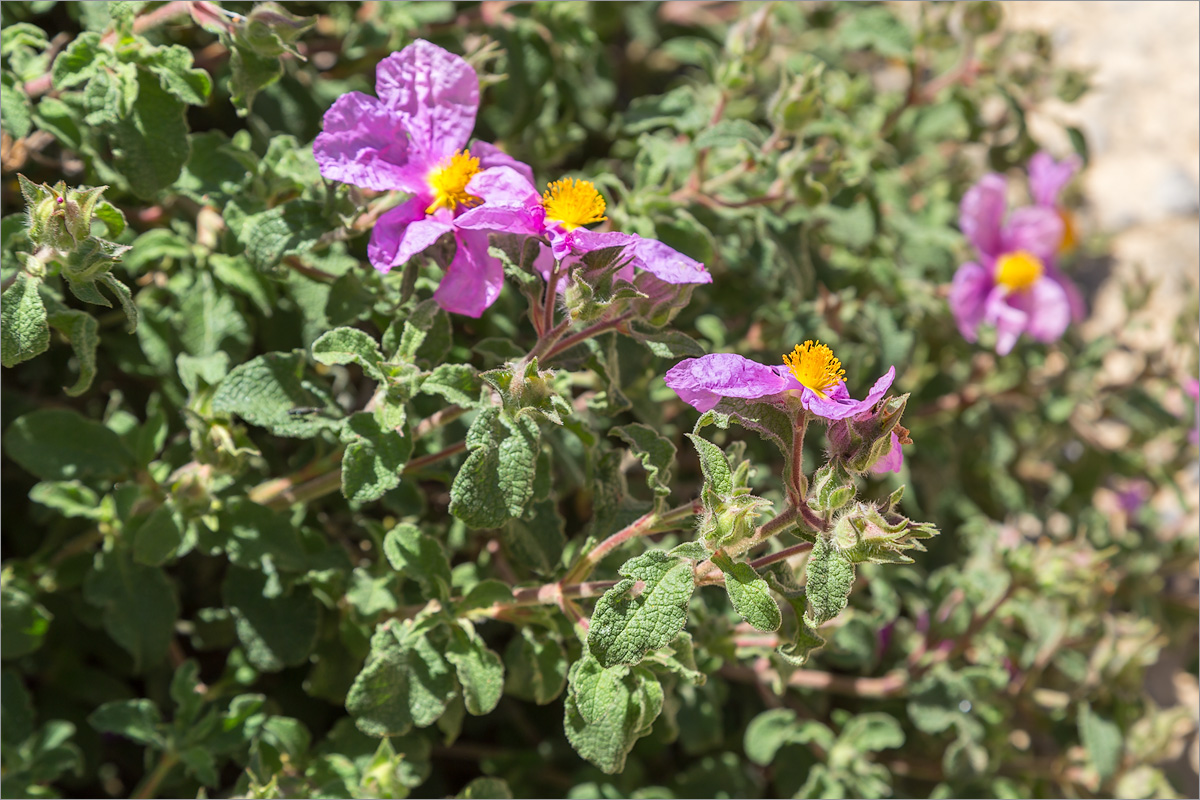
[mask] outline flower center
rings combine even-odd
[[[1022,291],[1028,289],[1042,277],[1044,269],[1042,262],[1035,256],[1026,251],[1017,251],[1012,253],[1004,254],[997,260],[996,281],[1000,284],[1014,291]]]
[[[827,393],[843,381],[845,374],[839,360],[828,346],[808,339],[803,345],[797,345],[792,353],[783,355],[784,362],[798,382],[818,395],[823,399],[827,397]]]
[[[547,218],[560,222],[563,228],[569,231],[588,224],[605,220],[606,203],[590,181],[567,178],[549,184],[547,191],[543,195],[542,202]]]
[[[1058,250],[1059,253],[1065,253],[1073,250],[1078,241],[1078,237],[1073,216],[1067,209],[1059,208],[1057,212],[1063,224],[1063,235]]]
[[[433,202],[425,209],[428,215],[442,207],[453,211],[460,205],[469,207],[480,202],[480,198],[470,195],[466,190],[467,185],[474,176],[480,172],[479,159],[470,155],[469,151],[464,150],[455,153],[428,173],[426,182],[433,194]]]

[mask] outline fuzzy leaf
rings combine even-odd
[[[641,461],[645,469],[647,484],[660,502],[671,493],[671,467],[676,455],[676,449],[673,443],[649,427],[640,423],[611,428],[609,435],[617,436],[630,445],[632,451]]]
[[[414,441],[410,433],[405,435],[398,431],[381,429],[377,416],[369,412],[357,412],[348,419],[343,430],[343,439],[349,441],[342,462],[342,493],[348,500],[361,503],[377,500],[400,483],[402,472],[413,450]]]
[[[502,416],[495,407],[482,410],[467,433],[466,444],[471,452],[455,479],[451,488],[450,512],[472,528],[492,528],[500,526],[506,519],[522,517],[527,502],[532,498],[540,436],[537,422],[526,416],[510,421]]]
[[[437,540],[424,534],[413,525],[401,524],[388,532],[384,540],[383,547],[386,558],[393,568],[407,578],[418,582],[423,588],[425,595],[444,601],[449,598],[451,583],[451,572],[446,556]]]
[[[275,671],[305,663],[316,641],[318,626],[319,605],[309,589],[301,585],[293,586],[290,593],[267,597],[268,575],[232,567],[227,573],[223,588],[223,597],[234,618],[238,636],[246,650],[248,661],[262,671]]]
[[[592,617],[587,646],[600,665],[607,667],[622,664],[637,664],[647,652],[667,645],[686,624],[688,604],[694,589],[693,567],[691,561],[672,557],[661,551],[649,551],[626,562],[618,572],[626,578],[604,594],[597,603]],[[636,581],[643,581],[644,587],[640,594],[633,594]]]
[[[447,661],[455,666],[466,708],[470,714],[478,716],[490,713],[499,701],[504,688],[504,666],[500,656],[486,646],[470,622],[461,621],[452,630],[449,645],[445,653]]]
[[[733,480],[728,460],[722,450],[716,445],[706,439],[695,434],[686,434],[696,448],[699,457],[707,488],[720,497],[726,497],[731,495],[733,491]]]
[[[511,639],[505,654],[506,680],[505,691],[513,696],[542,705],[549,703],[559,696],[565,686],[568,669],[567,655],[562,643],[544,630],[529,625],[520,629],[520,635]]]
[[[133,458],[120,437],[104,425],[87,419],[72,410],[44,409],[29,413],[15,420],[3,436],[4,452],[21,466],[42,480],[71,480],[114,479],[129,473],[135,466]]]
[[[99,343],[99,325],[95,318],[84,312],[72,309],[64,309],[55,312],[49,319],[50,324],[69,340],[79,365],[79,377],[71,387],[64,387],[64,391],[71,396],[80,396],[91,386],[96,374],[96,350]]]
[[[845,559],[829,540],[823,537],[818,537],[807,564],[806,583],[806,594],[809,608],[804,621],[814,628],[835,617],[845,608],[855,575],[854,566]]]
[[[113,167],[127,178],[134,194],[143,199],[152,200],[159,191],[173,184],[179,176],[190,152],[185,105],[161,86],[156,76],[143,69],[137,69],[137,100],[130,115],[120,117],[111,128],[109,137],[113,152]]]
[[[649,734],[654,721],[662,710],[664,695],[660,684],[651,672],[643,668],[607,670],[608,676],[594,674],[599,665],[585,656],[573,665],[571,671],[571,689],[564,704],[564,725],[568,739],[579,754],[609,775],[623,771],[626,758],[638,738]]]
[[[730,599],[737,613],[747,622],[760,631],[777,631],[783,621],[778,605],[772,595],[766,581],[761,578],[749,564],[744,562],[733,562],[726,558],[721,564],[714,559],[725,573],[725,585]]]
[[[87,718],[88,723],[99,732],[117,734],[141,744],[157,748],[165,747],[165,742],[162,733],[162,720],[158,709],[151,700],[144,699],[121,700],[105,703],[93,711]]]
[[[0,351],[3,367],[10,367],[33,358],[48,349],[50,340],[46,309],[39,292],[40,280],[24,272],[19,272],[13,284],[0,297]]]
[[[237,414],[249,423],[266,427],[275,435],[296,438],[309,438],[324,430],[335,430],[342,426],[341,412],[326,389],[307,378],[303,351],[296,350],[289,353],[266,353],[235,368],[222,380],[212,399],[213,411]]]
[[[452,669],[438,649],[429,641],[428,630],[408,619],[402,622],[391,620],[378,626],[371,640],[371,648],[365,664],[347,695],[346,706],[361,731],[371,736],[399,736],[408,732],[413,726],[426,727],[439,718],[455,693],[455,681]]]
[[[89,573],[83,587],[84,598],[91,604],[101,608],[104,626],[109,635],[132,656],[135,670],[141,671],[158,664],[166,654],[179,610],[174,588],[170,580],[161,569],[134,563],[126,550],[115,550],[96,554],[93,572]]]
[[[365,374],[377,382],[383,382],[387,379],[381,367],[384,358],[375,340],[368,334],[358,329],[343,327],[328,331],[312,344],[313,358],[320,363],[329,365],[354,363],[361,367]]]

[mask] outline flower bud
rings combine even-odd
[[[860,474],[870,471],[893,471],[899,468],[899,451],[893,452],[894,448],[900,444],[911,443],[907,430],[898,425],[909,397],[905,395],[886,398],[870,410],[852,418],[832,421],[829,426],[827,435],[830,457],[844,464],[849,471]]]

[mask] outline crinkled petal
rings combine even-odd
[[[1010,217],[1002,232],[1001,248],[1004,252],[1027,251],[1041,260],[1044,264],[1052,260],[1056,255],[1063,238],[1064,230],[1062,218],[1055,210],[1038,206],[1031,206],[1016,210]]]
[[[509,166],[497,166],[482,170],[471,179],[467,186],[468,193],[480,198],[487,205],[511,206],[531,209],[535,207],[541,209],[540,198],[531,180],[519,171]]]
[[[985,315],[985,322],[995,326],[997,335],[996,350],[999,355],[1006,355],[1012,350],[1020,336],[1028,326],[1029,316],[1023,309],[1012,306],[1009,302],[1011,295],[1004,287],[998,286],[990,293],[986,302]]]
[[[1046,151],[1040,151],[1030,159],[1028,170],[1030,193],[1037,205],[1052,208],[1056,206],[1059,194],[1082,165],[1080,158],[1073,155],[1061,161],[1056,161]]]
[[[722,397],[749,399],[771,396],[791,388],[791,383],[785,379],[773,368],[734,354],[711,354],[697,358],[684,359],[665,374],[665,382],[686,402],[702,413],[715,407]]]
[[[712,276],[701,263],[656,240],[638,237],[627,250],[634,258],[635,266],[651,273],[664,282],[674,284],[698,284],[711,283]]]
[[[565,233],[564,237],[569,244],[572,252],[581,254],[611,247],[628,246],[636,243],[641,238],[635,235],[612,231],[601,232],[593,231],[582,227]]]
[[[373,229],[368,247],[368,257],[374,267],[384,274],[394,267],[404,265],[411,257],[432,245],[443,235],[453,229],[451,224],[439,220],[426,218],[423,208],[423,201],[419,198],[413,198],[383,214],[377,221]]]
[[[474,127],[479,101],[479,85],[476,73],[465,60],[427,41],[418,39],[399,52],[391,55],[378,64],[376,75],[376,90],[379,97],[388,107],[404,115],[404,122],[414,147],[436,162],[466,147]]]
[[[870,471],[877,474],[890,473],[898,473],[903,465],[903,455],[898,436],[894,430],[890,433],[891,441],[891,447],[887,454],[882,457],[872,466]]]
[[[532,169],[526,164],[515,159],[493,144],[477,140],[470,147],[471,154],[479,159],[480,167],[484,170],[502,167],[514,170],[532,187],[534,183]]]
[[[410,190],[411,177],[404,167],[408,160],[407,141],[401,117],[374,98],[358,92],[351,92],[340,96],[324,115],[324,131],[317,136],[313,146],[313,152],[321,173],[326,178],[374,190]]]
[[[498,298],[503,285],[503,268],[499,261],[488,254],[488,239],[486,233],[473,231],[455,231],[456,253],[433,297],[442,308],[450,312],[478,318]]]
[[[970,262],[960,266],[954,277],[948,301],[960,332],[966,340],[973,342],[977,340],[977,329],[984,316],[985,302],[993,286],[993,281],[988,269],[976,263]]]
[[[466,230],[481,230],[503,232],[521,235],[540,236],[540,220],[524,207],[483,205],[469,210],[455,220],[456,227]]]
[[[843,419],[871,409],[887,392],[895,378],[895,366],[877,380],[863,400],[857,401],[850,397],[844,383],[840,383],[826,397],[822,398],[806,386],[801,396],[802,406],[812,413],[823,418],[833,420]]]
[[[1064,273],[1051,263],[1046,265],[1046,277],[1057,282],[1062,288],[1066,294],[1070,305],[1072,321],[1078,323],[1087,318],[1087,307],[1086,302],[1081,292],[1074,282],[1069,279]]]
[[[1006,209],[1006,193],[1007,185],[1003,176],[992,173],[984,176],[964,195],[960,205],[960,227],[963,233],[981,254],[994,257],[1001,252],[1001,229]]]
[[[1025,329],[1032,337],[1044,343],[1055,341],[1063,335],[1071,320],[1070,303],[1067,294],[1059,283],[1044,277],[1024,291],[1010,293],[1008,300],[1009,305],[1026,313],[1028,317]]]

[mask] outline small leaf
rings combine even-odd
[[[1116,723],[1095,713],[1087,702],[1080,706],[1077,721],[1080,737],[1090,760],[1095,768],[1102,784],[1107,783],[1120,770],[1124,745],[1121,729]]]
[[[387,379],[381,367],[384,358],[375,340],[368,334],[358,329],[343,327],[328,331],[312,344],[313,358],[320,363],[329,365],[354,363],[361,367],[367,375],[377,382],[383,382]]]
[[[55,312],[49,319],[50,324],[69,340],[79,365],[79,377],[74,385],[63,388],[67,395],[76,396],[83,394],[91,385],[96,374],[96,352],[99,342],[98,332],[99,326],[95,318],[84,312],[72,309],[64,309]]]
[[[296,350],[289,353],[266,353],[235,368],[222,380],[212,399],[212,409],[217,412],[236,414],[250,423],[268,428],[274,435],[297,438],[309,438],[324,430],[336,430],[342,426],[341,411],[327,390],[308,378],[303,351]]]
[[[188,158],[190,149],[185,105],[161,87],[158,79],[146,69],[136,69],[136,103],[129,114],[118,119],[108,133],[113,152],[113,167],[128,179],[132,192],[142,199],[151,200],[162,190],[175,182]]]
[[[757,715],[749,724],[744,735],[744,750],[746,755],[752,762],[761,766],[768,766],[773,762],[778,751],[785,745],[790,743],[796,731],[798,719],[795,711],[788,708],[777,708],[765,711]]]
[[[48,349],[50,339],[46,309],[39,292],[40,280],[22,271],[18,273],[15,281],[0,297],[0,351],[3,367],[10,367],[33,358]]]
[[[597,663],[585,655],[571,669],[571,688],[564,704],[564,725],[568,739],[579,754],[609,775],[623,771],[627,756],[638,739],[650,733],[654,721],[662,711],[664,697],[662,687],[651,672],[643,668],[603,670],[596,674]]]
[[[466,441],[470,454],[456,476],[451,489],[450,512],[472,528],[492,528],[500,526],[506,519],[522,517],[527,502],[532,498],[540,436],[537,422],[527,415],[511,421],[501,416],[499,409],[491,407],[481,411],[469,430]]]
[[[814,628],[835,617],[845,608],[855,578],[855,569],[838,551],[829,540],[823,537],[818,537],[807,564],[806,582],[805,586],[809,609],[804,621]]]
[[[238,240],[244,244],[247,258],[257,269],[268,270],[276,268],[285,256],[302,254],[310,251],[330,228],[321,206],[317,203],[304,200],[296,200],[245,218]]]
[[[88,723],[99,732],[116,734],[130,739],[138,743],[161,749],[166,746],[161,730],[162,724],[161,715],[152,701],[143,699],[113,701],[103,704],[88,716]]]
[[[714,561],[725,573],[725,585],[730,599],[737,613],[747,622],[760,631],[777,631],[783,621],[778,605],[772,595],[766,581],[761,578],[750,565],[744,562],[733,562],[726,557],[720,563],[715,556]]]
[[[604,594],[596,604],[588,635],[588,648],[601,666],[638,663],[648,651],[667,645],[686,624],[688,604],[694,589],[693,567],[690,561],[671,557],[661,551],[652,550],[627,561],[618,572],[626,578]],[[634,595],[634,585],[638,581],[645,583],[642,593]]]
[[[160,566],[175,556],[184,540],[184,527],[182,517],[167,503],[155,509],[133,533],[133,558],[137,563],[152,566]]]
[[[131,472],[135,466],[133,458],[118,435],[103,425],[85,418],[73,411],[57,409],[45,409],[32,412],[15,420],[2,437],[6,454],[21,466],[42,480],[102,480],[118,478]]]
[[[420,584],[427,596],[436,598],[444,602],[449,598],[451,583],[451,572],[446,556],[437,540],[424,534],[413,525],[401,524],[388,532],[384,540],[383,547],[386,558],[393,568],[403,576]]]
[[[398,736],[407,733],[413,726],[426,727],[440,717],[455,692],[455,681],[452,669],[436,646],[429,641],[428,630],[410,620],[399,622],[392,620],[378,626],[371,640],[371,649],[364,666],[347,695],[346,706],[361,731],[372,736]]]
[[[412,453],[414,442],[411,432],[380,429],[378,418],[371,412],[356,412],[346,422],[342,435],[348,443],[342,462],[342,489],[344,497],[355,502],[364,503],[379,499],[388,491],[399,485],[404,467]]]
[[[165,655],[172,636],[179,609],[173,585],[162,569],[134,563],[128,551],[114,550],[96,554],[93,570],[84,582],[83,594],[87,602],[102,609],[102,620],[109,635],[133,657],[134,669],[140,672],[159,663]]]
[[[568,668],[567,654],[561,642],[542,629],[527,626],[520,629],[520,636],[512,638],[505,653],[506,679],[505,691],[513,696],[542,705],[552,702],[562,691],[566,683]]]
[[[0,647],[5,659],[19,658],[35,651],[40,647],[53,617],[50,612],[25,591],[6,585],[0,593]]]
[[[676,449],[673,443],[649,427],[640,423],[633,423],[628,425],[612,428],[609,432],[609,436],[617,436],[631,446],[631,452],[640,459],[646,471],[646,483],[660,501],[671,493],[671,467],[676,457]]]
[[[455,667],[467,711],[474,716],[489,714],[499,701],[504,688],[504,667],[499,655],[487,647],[470,622],[461,621],[452,628],[450,642],[445,654],[447,660]]]
[[[733,484],[732,475],[727,458],[719,447],[706,439],[695,434],[686,434],[696,448],[707,487],[719,497],[725,497],[731,495],[733,491]]]
[[[275,671],[305,663],[316,641],[320,608],[308,587],[294,585],[289,593],[271,597],[266,596],[268,576],[262,573],[230,567],[223,585],[222,595],[234,618],[238,636],[246,650],[248,661],[261,671]]]

